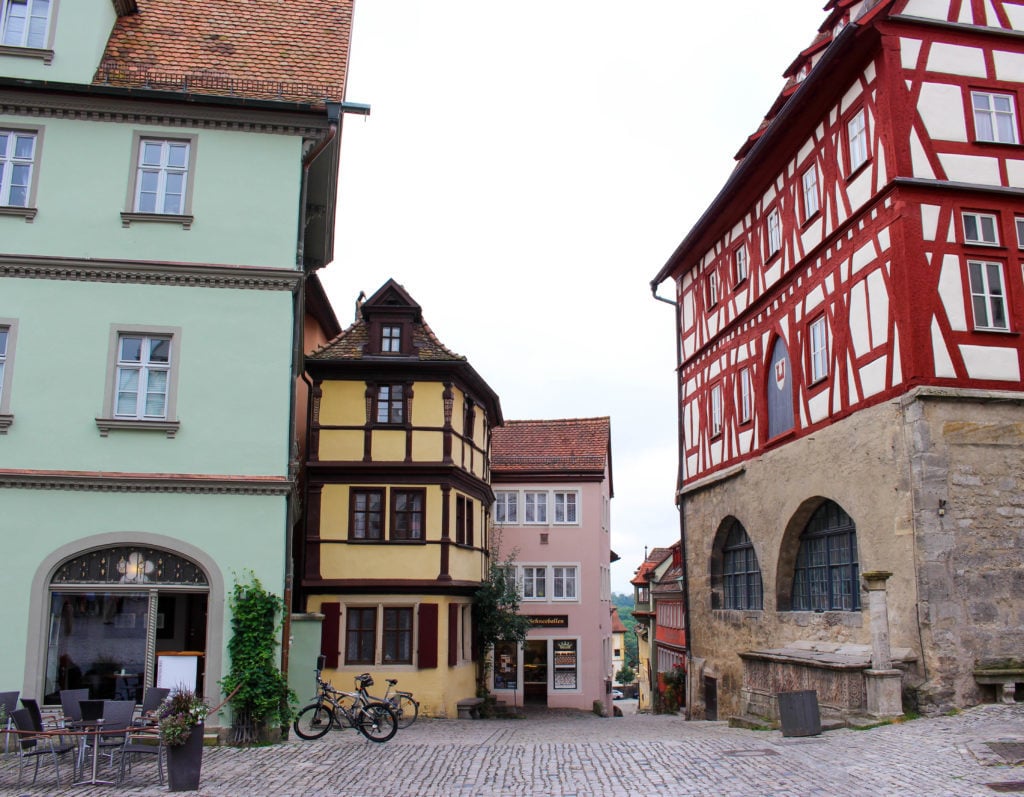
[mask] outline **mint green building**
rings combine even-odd
[[[194,683],[217,704],[229,633],[228,593],[250,570],[270,590],[284,595],[289,582],[294,479],[295,381],[302,356],[302,314],[305,277],[330,260],[342,113],[365,110],[343,103],[352,2],[176,2],[172,0],[0,0],[0,526],[5,592],[0,611],[9,651],[0,660],[0,688],[53,703],[63,688],[87,687],[94,698],[138,698],[146,685]]]

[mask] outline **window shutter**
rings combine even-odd
[[[459,631],[460,605],[452,603],[448,605],[448,665],[451,667],[458,665],[458,647]]]
[[[326,667],[334,669],[338,667],[340,648],[339,644],[341,603],[323,603],[320,610],[324,617],[321,628],[321,652],[326,658]]]
[[[418,639],[419,645],[418,668],[423,669],[437,668],[438,664],[438,604],[426,603],[419,606],[419,618]]]

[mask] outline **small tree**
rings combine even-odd
[[[477,661],[478,694],[482,696],[488,693],[487,676],[489,670],[488,657],[496,642],[514,642],[521,645],[525,642],[530,626],[529,618],[518,614],[521,595],[514,577],[515,553],[511,554],[503,560],[499,560],[500,541],[495,534],[495,545],[491,553],[487,577],[475,594],[473,606],[473,615],[479,646]]]
[[[618,683],[625,685],[632,684],[636,679],[636,673],[629,664],[625,664],[615,675],[615,678]]]
[[[279,616],[287,609],[279,597],[266,591],[259,580],[250,572],[251,583],[241,585],[236,581],[229,603],[232,613],[231,623],[233,634],[228,646],[232,668],[220,683],[226,694],[233,694],[230,701],[235,744],[250,745],[265,741],[267,728],[286,726],[291,718],[291,705],[297,699],[276,663],[278,650],[277,633],[281,627]]]

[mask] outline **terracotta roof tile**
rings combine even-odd
[[[585,470],[602,472],[609,461],[610,421],[608,417],[578,419],[506,421],[504,425],[493,430],[491,458],[491,472]]]
[[[624,633],[628,630],[620,618],[617,607],[611,610],[611,629],[613,633]]]
[[[343,101],[352,27],[353,0],[302,0],[293,3],[276,0],[191,0],[137,0],[138,12],[118,17],[93,83],[127,86],[144,86],[153,89],[311,103]]]
[[[317,360],[360,360],[364,358],[364,348],[369,340],[369,326],[365,320],[360,318],[335,338],[317,349],[309,358]],[[439,340],[426,322],[412,323],[412,348],[417,352],[416,359],[423,361],[466,361],[465,357],[450,350]],[[388,360],[400,361],[406,358],[387,355]]]

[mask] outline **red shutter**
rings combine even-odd
[[[321,629],[321,652],[326,658],[326,667],[334,669],[338,667],[340,648],[339,642],[340,628],[340,603],[323,603],[320,610],[324,617]]]
[[[437,668],[438,664],[438,605],[427,603],[419,606],[419,647],[418,668],[423,669]]]
[[[448,665],[451,667],[458,665],[458,649],[459,629],[460,605],[456,604],[449,604],[448,609]]]

